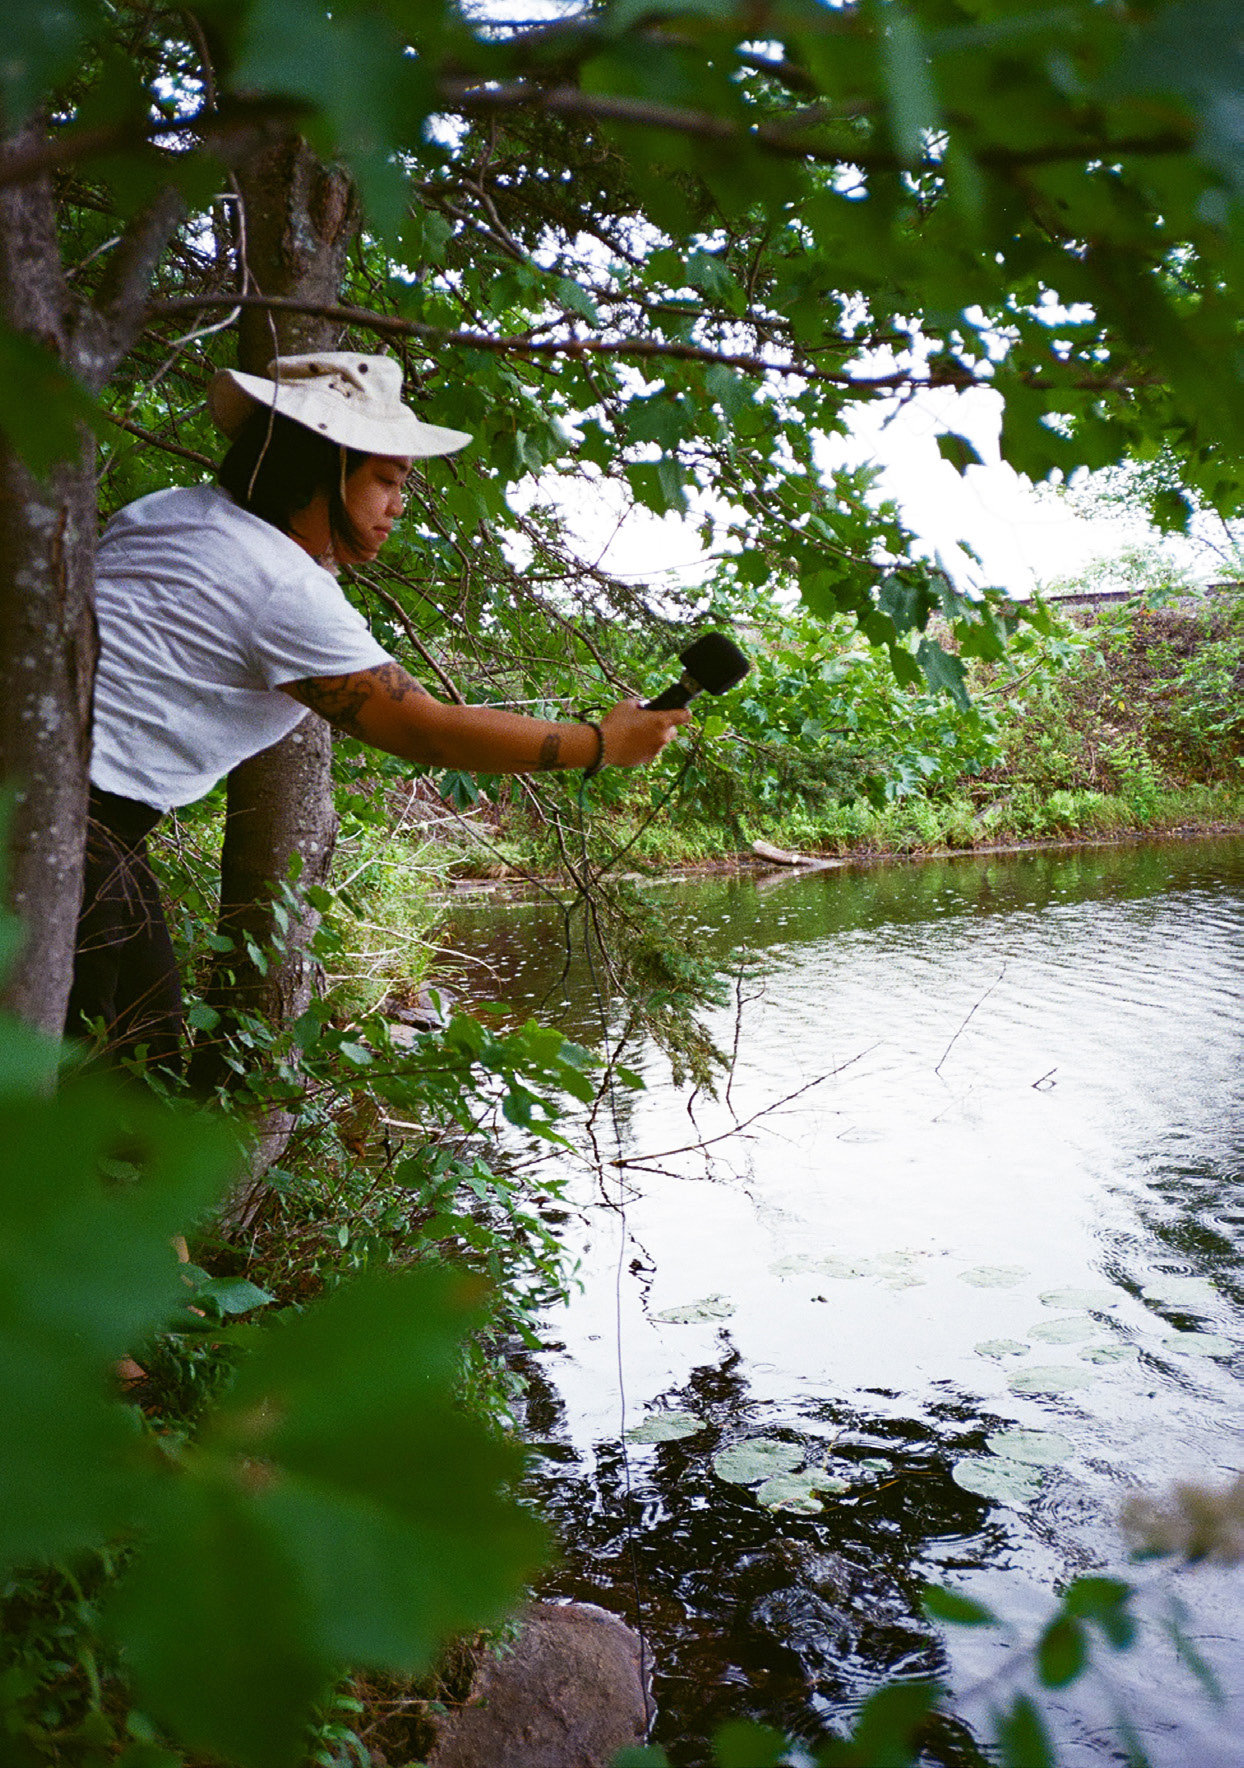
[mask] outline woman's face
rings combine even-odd
[[[342,562],[366,562],[375,557],[403,512],[405,503],[404,488],[412,463],[409,458],[370,455],[347,478],[344,489],[344,504],[366,547]]]

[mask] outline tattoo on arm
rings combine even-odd
[[[360,714],[373,696],[382,696],[395,704],[425,694],[426,690],[397,663],[387,663],[372,669],[343,676],[308,678],[285,684],[285,689],[296,699],[337,728],[352,736],[362,736],[357,724]]]
[[[547,771],[556,769],[559,765],[560,747],[560,736],[551,731],[543,740],[540,748],[537,766],[538,771]]]

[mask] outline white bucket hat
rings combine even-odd
[[[337,444],[366,453],[397,457],[422,458],[453,453],[473,439],[468,433],[424,423],[401,401],[401,367],[388,355],[363,355],[352,352],[322,352],[276,358],[269,365],[269,379],[229,369],[218,371],[209,386],[208,405],[215,424],[227,437],[234,438],[255,408],[272,409]]]

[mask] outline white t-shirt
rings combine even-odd
[[[103,790],[165,810],[195,801],[238,763],[285,737],[305,715],[305,708],[278,689],[281,684],[312,677],[346,675],[391,661],[332,576],[287,535],[240,507],[218,486],[159,491],[127,506],[110,522],[100,543],[96,584],[100,655],[95,691],[91,781]]]

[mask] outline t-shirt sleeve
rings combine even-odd
[[[328,572],[313,566],[307,574],[278,584],[260,611],[249,644],[256,673],[269,689],[307,678],[344,675],[372,668],[394,660],[370,633],[364,619],[347,601],[340,588]]]

